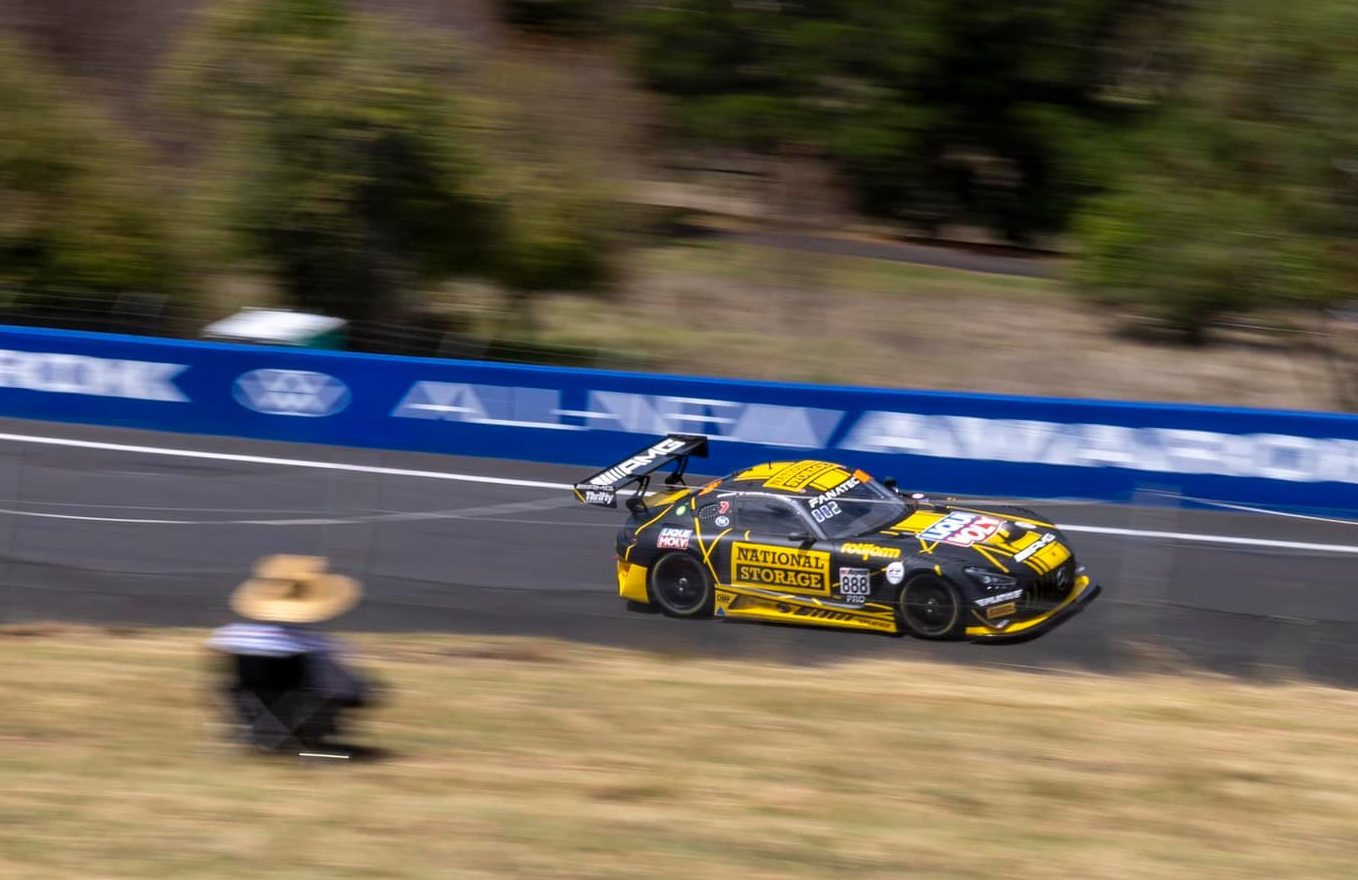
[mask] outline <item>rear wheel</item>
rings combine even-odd
[[[661,557],[651,566],[649,587],[651,600],[665,613],[673,617],[694,618],[710,616],[714,606],[714,590],[711,578],[704,565],[695,557],[686,553],[670,553]]]
[[[965,628],[964,612],[959,594],[955,587],[944,578],[931,574],[920,574],[907,581],[899,590],[896,606],[897,615],[902,628],[911,635],[919,638],[933,640],[955,640],[963,637]]]

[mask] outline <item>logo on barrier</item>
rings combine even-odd
[[[703,396],[650,395],[606,390],[589,390],[575,393],[568,402],[560,389],[426,381],[416,381],[392,411],[394,417],[561,431],[603,430],[645,434],[664,434],[675,431],[706,433],[714,439],[798,448],[823,448],[844,415],[843,411],[747,401],[718,400]]]
[[[1358,440],[1269,434],[1229,434],[1198,430],[1007,419],[868,410],[863,412],[689,396],[633,393],[613,390],[581,390],[425,381],[416,381],[392,411],[393,417],[560,431],[615,431],[652,435],[678,431],[705,433],[713,439],[812,450],[839,450],[1081,468],[1118,468],[1176,474],[1205,474],[1285,481],[1358,483]],[[835,445],[831,440],[841,424],[848,429]]]
[[[863,413],[839,447],[855,451],[1085,468],[1111,467],[1175,474],[1202,474],[1286,481],[1358,483],[1358,440],[1297,436],[1267,433],[1235,434],[1162,427],[1144,427],[871,411]]]
[[[52,393],[62,393],[171,402],[188,402],[187,398],[175,384],[172,378],[187,369],[187,365],[133,360],[110,359],[59,353],[2,350],[0,354],[0,387]]]
[[[239,376],[234,383],[233,396],[244,407],[264,414],[309,417],[330,416],[343,410],[350,403],[351,395],[349,389],[342,381],[326,374],[308,371],[277,369],[257,369]]]

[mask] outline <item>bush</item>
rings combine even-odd
[[[793,0],[775,3],[732,3],[727,0],[657,0],[641,3],[632,19],[637,69],[653,88],[669,97],[675,131],[688,138],[771,152],[786,148],[815,151],[839,169],[866,212],[934,228],[948,222],[983,225],[1016,242],[1063,230],[1077,200],[1099,184],[1083,156],[1136,111],[1131,103],[1111,99],[1109,84],[1118,77],[1132,21],[1161,14],[1161,2],[1129,3],[1124,0],[1059,0],[1038,4],[995,0],[967,3],[884,3],[879,0]],[[1153,56],[1137,58],[1141,67],[1154,69]]]
[[[293,304],[361,322],[391,321],[405,310],[404,296],[419,281],[488,269],[501,215],[484,190],[484,164],[474,148],[474,129],[449,86],[456,79],[447,45],[346,10],[340,0],[239,0],[213,7],[183,43],[168,67],[169,106],[197,133],[196,143],[208,152],[220,174],[214,202],[228,226],[240,236],[247,252],[267,260]]]
[[[41,312],[78,303],[77,312],[98,313],[125,293],[183,296],[186,277],[183,255],[176,243],[172,203],[154,182],[157,178],[141,148],[110,117],[72,95],[70,87],[41,71],[35,60],[15,45],[0,42],[0,171],[0,284],[9,289],[9,307]]]
[[[1358,64],[1351,49],[1358,38],[1358,10],[1343,0],[1296,0],[1288,4],[1243,0],[1210,11],[1188,35],[1195,50],[1193,73],[1157,118],[1130,139],[1113,191],[1091,202],[1076,227],[1081,252],[1074,274],[1081,289],[1100,302],[1116,304],[1159,320],[1197,341],[1221,315],[1259,308],[1323,302],[1352,296],[1353,237],[1358,231],[1358,177],[1348,169],[1358,140]]]

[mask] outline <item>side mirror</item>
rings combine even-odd
[[[800,532],[794,532],[788,535],[788,539],[799,544],[804,547],[812,544],[816,541],[815,536],[807,532],[802,531]]]
[[[897,491],[898,484],[896,479],[893,477],[887,477],[882,480],[883,485],[889,490],[893,492]]]

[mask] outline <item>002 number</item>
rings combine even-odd
[[[819,523],[823,523],[841,512],[840,508],[837,502],[831,501],[829,503],[811,510],[813,518]]]

